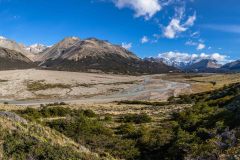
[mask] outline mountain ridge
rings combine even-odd
[[[5,48],[0,47],[0,70],[18,69],[27,69],[35,67],[34,63],[31,60],[21,53],[16,51]]]
[[[150,57],[142,59],[135,55],[135,54],[119,45],[112,44],[105,40],[101,40],[94,38],[81,39],[77,37],[66,37],[62,40],[52,46],[46,46],[38,43],[28,46],[23,45],[25,44],[18,43],[5,37],[0,36],[0,47],[15,51],[22,54],[33,62],[37,63],[41,67],[45,69],[58,70],[74,71],[87,72],[107,72],[129,74],[152,74],[165,73],[177,71],[198,72],[236,72],[240,71],[240,60],[231,62],[224,65],[220,65],[216,60],[210,59],[194,59],[190,61],[175,61],[170,59],[157,57],[157,58]]]
[[[221,69],[227,71],[235,71],[239,72],[240,70],[240,60],[235,60],[237,61],[233,61],[222,66]]]
[[[221,67],[220,63],[219,65],[218,62],[216,60],[208,59],[203,59],[198,62],[194,63],[186,68],[185,70],[187,71],[200,72],[217,72]]]
[[[2,36],[0,36],[0,47],[5,48],[12,50],[14,50],[21,53],[33,61],[35,61],[35,56],[40,53],[47,48],[48,48],[47,46],[40,44],[35,44],[28,46],[25,45],[21,43],[18,43],[15,41]]]
[[[68,37],[53,46],[42,53],[40,66],[49,69],[73,71],[92,72],[122,73],[123,74],[150,74],[165,73],[176,70],[174,67],[170,67],[166,65],[161,62],[152,62],[143,60],[138,57],[133,53],[122,47],[118,45],[111,44],[110,42],[97,39],[98,38],[89,38],[84,40]]]

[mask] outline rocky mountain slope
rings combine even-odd
[[[186,71],[201,72],[215,72],[222,66],[215,60],[208,59],[204,59],[198,62],[194,63],[191,65],[185,68]]]
[[[30,68],[34,67],[34,66],[33,62],[21,53],[16,51],[0,47],[0,70],[17,69],[23,69]]]
[[[240,71],[240,60],[239,60],[232,62],[228,63],[221,67],[222,70],[227,71]]]
[[[72,71],[103,72],[107,72],[129,74],[148,73],[146,74],[161,73],[165,73],[176,69],[174,67],[170,67],[161,62],[153,62],[145,60],[142,60],[136,56],[136,55],[120,46],[112,44],[106,41],[99,40],[95,38],[90,38],[85,40],[81,40],[75,37],[69,37],[71,38],[66,38],[52,47],[44,51],[38,60],[41,61],[40,66],[49,69],[63,70]]]
[[[12,50],[16,51],[21,53],[33,61],[35,61],[35,58],[37,54],[43,51],[48,47],[40,44],[35,44],[30,46],[26,46],[23,44],[18,43],[14,41],[1,36],[0,37],[0,47],[6,48]]]
[[[66,50],[76,45],[76,43],[80,41],[80,39],[76,37],[69,37],[64,39],[58,43],[47,49],[40,55],[36,58],[38,62],[40,62],[45,63],[43,62],[49,59],[57,59],[63,55],[63,53],[66,53]]]

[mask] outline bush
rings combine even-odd
[[[140,115],[136,114],[127,114],[129,115],[124,115],[121,119],[122,122],[127,123],[134,123],[138,124],[145,123],[149,123],[153,120],[152,119],[149,115],[145,114],[138,114]]]
[[[123,136],[124,138],[135,139],[139,138],[140,137],[140,133],[134,125],[130,123],[126,123],[128,124],[123,124],[118,127],[117,130],[117,134],[119,134]]]
[[[88,117],[95,117],[97,116],[93,111],[88,109],[89,110],[73,110],[69,108],[65,107],[58,106],[52,107],[43,105],[40,109],[28,108],[25,110],[19,110],[15,112],[18,114],[19,114],[25,118],[29,120],[38,120],[39,118],[43,118],[60,117],[65,117],[68,115],[79,117],[78,116],[84,115]]]
[[[96,117],[98,115],[94,114],[96,113],[89,109],[85,110],[84,109],[83,113],[85,116],[90,117]]]
[[[113,119],[111,115],[105,115],[104,120],[107,121],[112,121]]]
[[[46,142],[42,142],[35,138],[25,134],[20,133],[16,131],[11,134],[6,134],[8,135],[4,137],[3,148],[3,155],[5,159],[21,160],[32,159],[48,159],[55,160],[76,159],[85,159],[83,155],[79,153],[68,147],[64,147],[56,145],[50,145],[52,144]]]
[[[94,150],[100,152],[107,152],[116,157],[126,159],[133,159],[139,155],[139,152],[137,148],[135,148],[135,142],[132,140],[126,140],[122,139],[119,137],[115,136],[113,131],[112,130],[105,127],[101,122],[94,119],[89,118],[84,115],[80,115],[79,117],[75,117],[67,119],[56,120],[47,123],[48,126],[58,131],[71,138],[77,142],[83,145],[85,145]]]

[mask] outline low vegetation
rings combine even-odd
[[[121,121],[125,123],[134,123],[138,124],[145,123],[150,123],[152,119],[149,115],[145,114],[138,114],[140,115],[134,114],[128,114],[123,116],[122,116],[120,120]]]
[[[144,101],[140,101],[134,100],[136,101],[123,101],[117,102],[119,105],[124,104],[128,104],[132,105],[130,104],[135,105],[144,105],[159,106],[163,106],[171,104],[168,102],[156,102]]]
[[[125,159],[130,160],[134,159],[143,160],[168,159],[207,159],[216,160],[223,157],[226,159],[238,159],[240,148],[240,84],[236,83],[213,91],[185,96],[171,97],[166,104],[175,104],[171,106],[177,106],[181,104],[191,104],[192,107],[173,112],[163,120],[159,114],[154,115],[142,112],[138,114],[124,114],[118,115],[102,114],[96,113],[91,110],[74,109],[65,104],[56,104],[46,105],[36,109],[30,108],[14,111],[20,116],[30,121],[49,128],[54,131],[67,137],[75,143],[86,147],[97,154],[102,155],[106,157],[110,155],[117,159]],[[30,137],[16,134],[12,131],[11,135],[5,135],[3,151],[6,158],[15,156],[20,159],[30,155],[36,159],[40,159],[44,156],[43,159],[52,159],[51,156],[55,156],[59,159],[78,159],[79,153],[73,150],[55,144],[47,146],[45,141],[37,143]],[[150,108],[164,108],[163,102],[159,102],[159,107],[157,102],[144,102],[138,101],[130,102],[120,102],[119,105],[132,104],[136,104],[145,105]],[[42,149],[36,149],[37,147]]]
[[[47,83],[43,81],[30,81],[32,82],[27,82],[27,87],[28,91],[37,91],[51,89],[58,88],[67,89],[71,88],[71,85],[66,84],[56,83],[53,84]]]
[[[9,133],[5,131],[1,130],[1,141],[4,141],[2,145],[3,146],[2,151],[3,149],[3,158],[7,160],[8,159],[18,160],[35,159],[48,159],[55,160],[76,159],[83,159],[83,155],[72,149],[68,147],[63,147],[59,145],[52,145],[48,142],[44,142],[39,140],[35,138],[30,135],[18,132],[19,131],[14,131],[13,133]]]
[[[11,159],[12,160],[19,160],[34,159],[38,160],[43,159],[60,160],[71,159],[75,160],[79,159],[88,160],[103,159],[96,154],[89,151],[71,140],[70,139],[51,129],[38,124],[29,122],[23,123],[17,119],[10,117],[14,115],[14,113],[9,115],[9,117],[0,117],[0,139],[1,143],[0,152],[0,159],[7,160]],[[108,158],[106,155],[105,157],[107,160]]]
[[[8,82],[8,80],[0,79],[0,83],[3,82]]]

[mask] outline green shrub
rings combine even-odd
[[[78,116],[84,115],[88,117],[95,117],[97,116],[93,111],[88,109],[89,110],[73,110],[69,108],[65,107],[58,106],[50,107],[52,106],[48,106],[43,105],[40,109],[28,108],[25,110],[19,110],[15,112],[18,114],[19,114],[25,118],[29,120],[38,120],[39,118],[43,118],[60,117],[65,117],[68,115],[79,117]]]
[[[114,135],[114,132],[110,129],[106,128],[101,122],[95,119],[92,119],[82,114],[77,117],[75,117],[67,119],[56,120],[47,123],[48,126],[58,131],[71,138],[77,142],[81,144],[85,145],[94,150],[99,152],[107,152],[116,157],[120,158],[129,159],[133,159],[139,155],[139,152],[137,148],[135,148],[135,142],[132,140],[126,140],[122,139],[119,137]]]
[[[83,113],[85,116],[90,117],[96,117],[98,115],[94,114],[96,113],[89,109],[85,110],[84,109]]]
[[[124,115],[121,119],[122,122],[127,123],[134,123],[138,124],[145,123],[150,123],[152,120],[152,118],[148,115],[144,113],[145,114],[132,114]]]
[[[107,121],[112,121],[113,120],[112,116],[108,114],[109,115],[105,115],[104,120]]]
[[[75,159],[85,159],[83,155],[79,153],[68,147],[64,147],[56,145],[52,145],[52,144],[46,142],[42,142],[35,138],[25,134],[20,133],[16,131],[10,134],[9,132],[4,138],[3,147],[3,153],[4,159],[22,160],[31,159],[47,159],[56,160]]]

